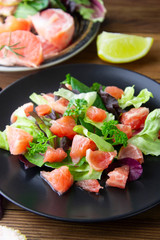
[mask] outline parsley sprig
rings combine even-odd
[[[45,154],[43,153],[45,153],[47,149],[48,143],[49,140],[54,138],[56,136],[49,137],[49,138],[45,136],[46,135],[42,132],[41,131],[38,135],[37,140],[36,142],[30,142],[30,147],[27,148],[28,152],[29,155],[32,156],[37,153]]]
[[[18,56],[25,57],[17,52],[15,51],[19,49],[26,48],[24,46],[20,47],[15,47],[21,42],[18,42],[14,44],[11,45],[11,33],[10,33],[8,45],[4,45],[0,46],[0,52],[3,48],[4,50],[5,48],[4,55],[6,58],[9,50],[11,52]]]
[[[116,145],[121,144],[126,147],[127,145],[127,143],[128,139],[126,134],[118,129],[116,125],[118,124],[118,121],[112,120],[108,122],[104,122],[102,126],[102,134],[104,135],[104,139],[106,140],[110,140],[112,141],[112,145]]]
[[[84,117],[84,115],[86,111],[88,104],[86,100],[84,99],[71,99],[67,107],[67,109],[64,114],[64,116],[72,116],[75,117],[73,118]]]

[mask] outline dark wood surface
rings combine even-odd
[[[95,223],[90,224],[72,223],[58,221],[39,216],[22,209],[5,199],[3,202],[5,210],[0,224],[19,229],[30,240],[42,239],[46,240],[53,239],[72,239],[76,240],[81,239],[93,240],[106,239],[114,240],[139,239],[160,239],[160,204],[145,212],[129,218],[112,222]],[[105,20],[101,25],[100,32],[104,31],[124,33],[135,34],[143,36],[149,36],[154,38],[154,43],[149,53],[143,58],[137,61],[131,63],[120,65],[122,64],[115,65],[144,74],[160,83],[160,0],[140,0],[136,1],[132,0],[109,0],[104,2],[108,11]],[[86,63],[109,64],[104,62],[103,62],[98,58],[96,50],[96,38],[89,46],[76,56],[65,62],[65,64],[74,63]],[[29,74],[29,72],[12,73],[0,72],[0,87],[4,88],[18,79]]]

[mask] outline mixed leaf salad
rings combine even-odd
[[[73,77],[68,73],[65,80],[61,82],[58,90],[51,93],[32,93],[29,97],[31,101],[17,108],[11,115],[11,124],[6,126],[5,130],[0,132],[0,148],[7,150],[24,162],[26,167],[42,167],[41,176],[56,191],[60,194],[64,193],[71,187],[74,182],[81,188],[91,192],[98,192],[103,188],[110,186],[124,189],[126,185],[130,181],[134,181],[140,178],[143,172],[144,159],[143,154],[160,156],[160,141],[159,137],[160,123],[160,109],[156,109],[150,112],[148,108],[143,105],[154,95],[146,89],[142,89],[136,97],[135,94],[135,87],[131,86],[121,89],[115,86],[106,86],[96,83],[89,87]],[[47,172],[43,167],[48,167]]]
[[[66,12],[73,14],[77,12],[81,15],[83,19],[91,20],[96,21],[103,21],[106,12],[106,8],[105,8],[102,0],[10,0],[6,1],[2,1],[1,5],[5,7],[9,7],[8,11],[13,8],[13,15],[17,18],[26,18],[29,16],[35,15],[37,13],[48,8],[57,8],[61,9]],[[6,11],[4,11],[4,14],[6,14]]]

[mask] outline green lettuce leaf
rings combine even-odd
[[[68,166],[71,173],[73,175],[74,181],[77,181],[91,179],[100,179],[101,177],[102,171],[96,171],[89,166],[88,162],[87,162],[85,157],[83,157],[77,165],[73,165],[72,161],[68,153],[67,159],[66,157],[62,162],[49,163],[45,163],[45,167],[46,166],[53,168],[58,168],[65,165],[66,166]]]
[[[10,151],[9,150],[9,147],[7,138],[6,133],[5,131],[1,132],[3,131],[0,131],[0,148],[6,150]]]
[[[93,105],[94,101],[95,102],[97,95],[97,93],[95,92],[89,92],[85,93],[75,94],[72,92],[66,89],[62,88],[61,87],[58,91],[54,92],[54,95],[60,96],[66,98],[69,102],[72,99],[83,99],[87,101],[88,105],[88,107],[92,105]]]
[[[30,156],[30,155],[27,151],[24,155],[27,160],[31,163],[34,164],[39,167],[42,167],[44,164],[43,159],[44,161],[44,156],[38,153],[37,153],[32,156]]]
[[[139,94],[135,97],[134,95],[135,89],[134,91],[134,86],[130,87],[126,87],[124,91],[124,93],[121,98],[122,99],[118,99],[119,106],[123,109],[127,107],[132,105],[136,108],[138,108],[143,104],[147,102],[150,98],[151,97],[153,97],[152,93],[150,92],[146,89],[141,90]]]
[[[32,93],[29,97],[35,104],[40,105],[46,104],[49,102],[44,98],[43,97],[43,96],[39,94],[36,93]]]
[[[31,135],[32,135],[34,140],[36,140],[37,137],[40,131],[40,130],[35,123],[36,122],[34,122],[31,120],[25,117],[18,117],[16,122],[11,125],[11,126],[15,126],[14,127],[22,129],[27,132]]]
[[[159,156],[160,154],[160,139],[158,139],[158,136],[160,128],[160,109],[156,109],[149,113],[149,114],[146,119],[144,127],[144,129],[136,135],[128,140],[128,143],[130,143],[136,146],[146,155],[151,154],[149,155]]]

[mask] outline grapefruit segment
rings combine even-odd
[[[91,167],[95,170],[98,171],[102,171],[107,168],[108,168],[109,164],[111,164],[112,161],[117,154],[117,151],[109,152],[100,151],[100,150],[93,151],[90,149],[89,148],[86,152],[86,159]]]
[[[90,180],[85,180],[77,181],[76,184],[77,186],[87,191],[92,192],[99,193],[99,190],[103,188],[99,183],[98,180],[94,179],[88,179]]]
[[[117,100],[121,98],[124,93],[125,92],[121,89],[115,86],[108,86],[105,88],[105,92],[109,93],[109,94],[117,99]]]
[[[72,160],[75,164],[79,162],[79,161],[82,157],[86,156],[86,153],[87,149],[91,149],[94,150],[96,149],[96,145],[93,141],[88,138],[77,134],[77,135],[74,136],[72,143],[70,155],[72,159]]]
[[[33,138],[30,134],[22,129],[16,128],[12,126],[7,126],[6,129],[6,133],[9,146],[9,147],[11,154],[16,155],[20,154],[24,154],[29,146],[30,146],[29,143],[32,142]]]
[[[50,128],[51,132],[59,137],[65,137],[65,136],[69,138],[69,139],[73,139],[73,138],[76,134],[77,133],[73,131],[73,129],[76,125],[76,123],[74,119],[70,116],[65,116],[57,120],[53,120],[51,121],[52,125]]]
[[[63,98],[61,98],[56,101],[55,102],[54,95],[52,96],[48,94],[43,94],[43,97],[47,100],[49,105],[54,111],[59,113],[64,114],[64,113],[67,109],[67,106],[69,102],[67,99]]]
[[[70,172],[68,167],[66,166],[62,166],[61,168],[55,169],[50,172],[42,171],[40,172],[41,176],[51,187],[61,195],[64,193],[72,186],[73,182],[73,177]]]
[[[53,149],[55,148],[49,147],[48,147],[46,152],[44,156],[44,162],[51,162],[49,163],[56,162],[60,162],[64,160],[67,156],[67,153],[61,148]]]
[[[51,107],[50,106],[46,104],[41,104],[43,105],[38,105],[35,109],[39,117],[40,116],[44,116],[50,113],[51,113]]]
[[[0,54],[0,64],[7,66],[12,66],[17,65],[22,66],[33,67],[37,67],[43,61],[42,48],[40,40],[32,33],[28,31],[20,30],[16,30],[18,31],[10,32],[5,32],[0,34],[0,46],[10,46],[11,50],[13,50],[13,52],[9,50],[6,50],[6,48],[1,49]]]
[[[145,107],[141,107],[139,108],[133,108],[128,111],[129,112],[122,113],[121,119],[120,120],[122,124],[126,125],[130,125],[132,129],[133,130],[141,128],[144,124],[147,116],[148,116],[149,112],[149,109]]]
[[[107,116],[106,112],[102,109],[98,108],[94,106],[92,106],[88,108],[86,114],[86,116],[90,119],[95,122],[103,122],[103,121]]]
[[[141,150],[134,145],[132,144],[128,144],[127,147],[122,146],[120,150],[118,155],[118,159],[129,158],[130,158],[137,160],[141,165],[144,161],[144,158],[142,153]]]
[[[124,189],[125,188],[129,173],[129,166],[127,165],[123,165],[123,166],[116,168],[112,171],[108,173],[109,179],[107,179],[106,184],[106,185],[110,186]]]

